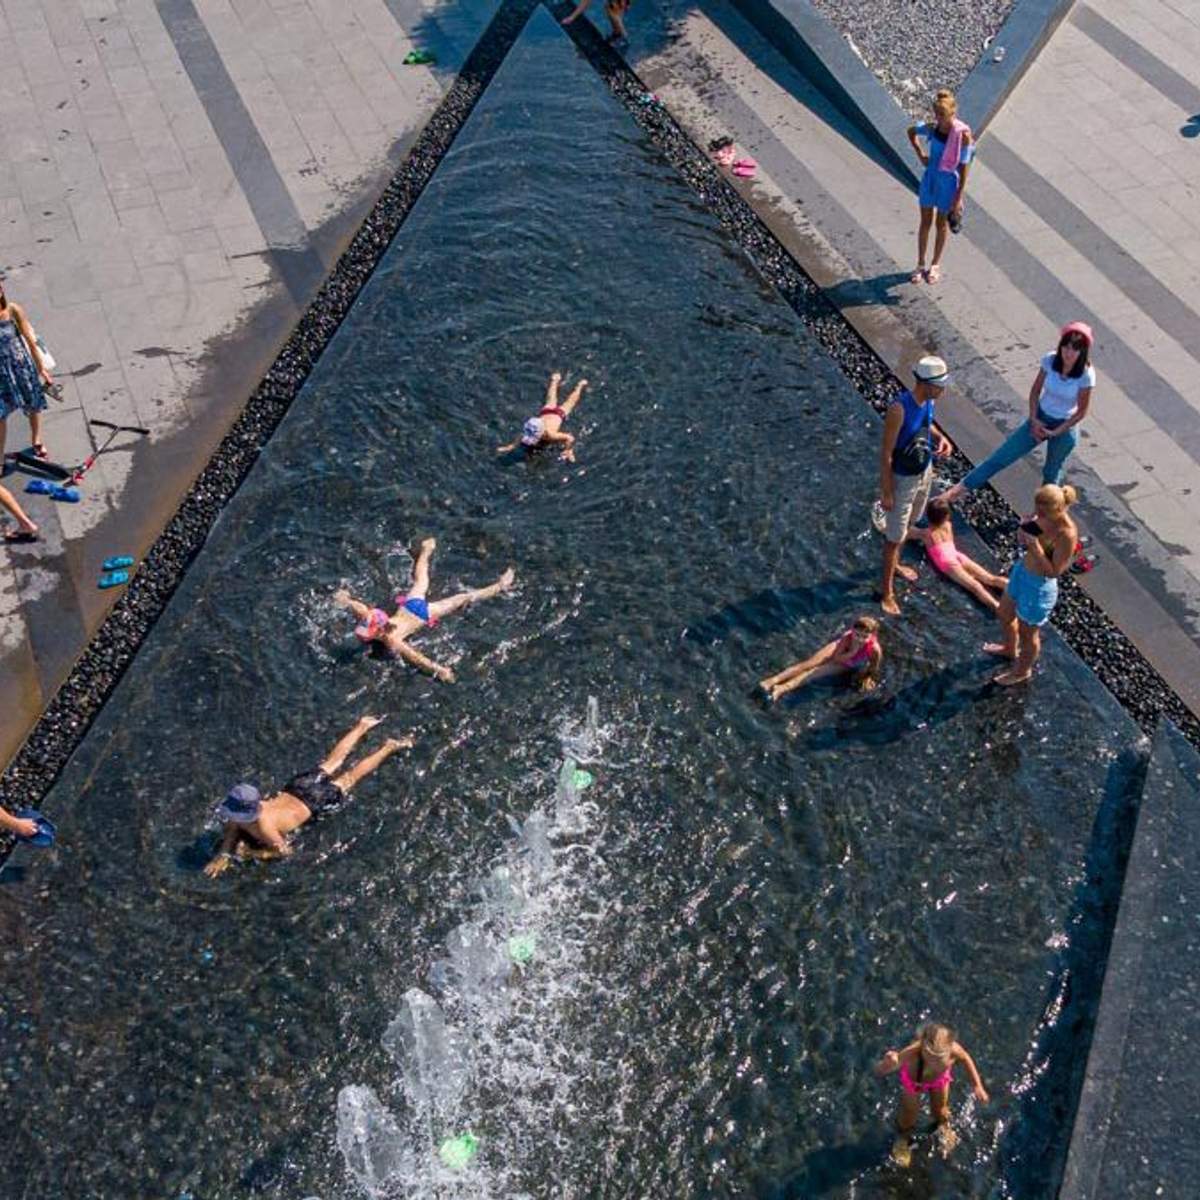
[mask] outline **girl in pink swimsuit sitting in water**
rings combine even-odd
[[[994,613],[999,608],[999,600],[987,589],[994,588],[1003,592],[1008,582],[1007,578],[988,571],[957,549],[954,538],[953,524],[950,519],[951,505],[941,496],[930,501],[926,509],[928,528],[911,527],[906,535],[909,539],[921,541],[931,562],[937,570],[964,588]]]
[[[864,616],[854,621],[851,627],[836,639],[828,643],[808,659],[790,666],[781,672],[760,681],[760,688],[774,701],[814,679],[848,674],[862,691],[875,688],[882,659],[882,650],[878,638],[879,623],[874,617]]]
[[[888,1050],[875,1068],[876,1076],[882,1076],[898,1071],[902,1090],[901,1101],[896,1121],[898,1132],[890,1155],[897,1165],[906,1168],[911,1165],[912,1153],[911,1136],[919,1114],[922,1095],[928,1094],[932,1113],[937,1124],[939,1146],[943,1157],[947,1157],[957,1144],[957,1136],[950,1126],[949,1093],[954,1064],[962,1063],[972,1083],[976,1099],[985,1105],[990,1099],[971,1055],[955,1039],[954,1031],[945,1025],[929,1022],[920,1028],[914,1041],[900,1051]]]

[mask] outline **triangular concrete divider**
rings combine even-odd
[[[908,148],[906,132],[911,119],[852,48],[847,38],[808,0],[732,0],[735,7],[777,51],[818,86],[840,110],[864,132],[886,157],[890,167],[915,185],[921,175]],[[989,47],[958,90],[959,112],[979,137],[1072,6],[1074,0],[1023,0],[1015,5],[992,43],[1005,49],[1000,62],[996,62]]]
[[[1155,734],[1113,934],[1084,1078],[1058,1200],[1132,1200],[1173,1193],[1180,1180],[1194,1176],[1188,1165],[1196,1163],[1193,1115],[1200,1110],[1200,1081],[1193,1058],[1200,1041],[1200,807],[1200,753],[1166,720]]]

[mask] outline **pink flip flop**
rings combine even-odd
[[[732,171],[734,175],[744,178],[753,178],[756,173],[758,165],[754,159],[747,157],[734,162],[732,166]]]

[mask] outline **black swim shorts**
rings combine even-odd
[[[292,778],[282,790],[302,801],[311,811],[315,818],[325,811],[340,805],[345,799],[345,793],[322,769],[316,768]]]

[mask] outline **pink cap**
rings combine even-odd
[[[387,626],[389,618],[383,610],[376,608],[371,611],[364,623],[358,625],[354,630],[356,637],[365,642],[373,640]]]
[[[1075,321],[1064,326],[1060,332],[1060,342],[1072,333],[1077,333],[1084,337],[1089,347],[1093,346],[1094,338],[1093,331],[1090,325],[1081,321]]]

